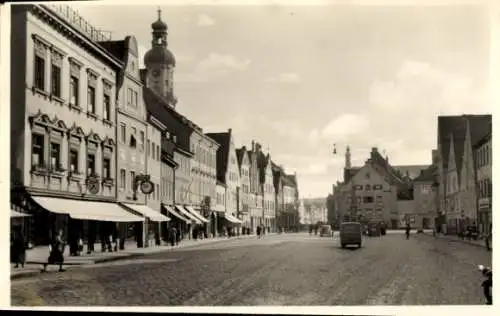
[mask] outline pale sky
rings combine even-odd
[[[473,6],[309,6],[177,6],[161,5],[163,19],[169,26],[168,47],[176,55],[175,90],[179,101],[177,109],[208,132],[222,132],[232,127],[237,146],[249,145],[252,139],[260,142],[264,149],[270,148],[272,159],[290,172],[297,171],[301,197],[326,197],[335,181],[342,180],[345,146],[351,146],[353,165],[361,165],[367,158],[371,147],[375,146],[388,154],[392,164],[426,164],[431,162],[431,151],[436,145],[438,114],[491,113],[487,98],[489,67],[489,25],[487,9]],[[141,46],[141,56],[150,47],[152,22],[157,19],[157,6],[105,6],[86,3],[72,5],[93,25],[113,32],[114,41],[134,34]],[[332,155],[333,143],[337,145],[338,155]]]

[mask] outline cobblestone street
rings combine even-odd
[[[305,234],[269,236],[261,240],[254,239],[232,240],[146,256],[141,258],[86,266],[62,272],[12,281],[11,289],[12,305],[57,305],[98,306],[107,305],[130,306],[203,305],[364,305],[483,304],[484,300],[480,285],[482,276],[476,269],[477,264],[491,265],[491,254],[481,247],[434,238],[426,235],[413,235],[409,241],[401,234],[392,234],[382,237],[366,238],[361,249],[341,249],[336,238],[322,238]]]

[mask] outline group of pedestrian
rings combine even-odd
[[[258,225],[256,229],[257,236],[259,240],[260,239],[263,238],[266,233],[266,229],[269,233],[270,231],[270,227],[267,227],[267,228],[263,225]]]

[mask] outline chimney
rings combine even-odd
[[[255,142],[253,139],[251,142],[251,149],[253,153],[255,150]]]
[[[228,128],[228,133],[231,133],[232,132],[232,128]]]
[[[377,147],[372,147],[370,155],[371,159],[373,159],[374,161],[375,154],[379,152],[378,151]]]

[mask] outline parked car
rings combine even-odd
[[[381,236],[381,232],[380,225],[378,222],[371,222],[369,223],[368,224],[368,236],[372,237],[376,237]]]
[[[320,229],[320,237],[332,237],[333,233],[333,232],[330,225],[322,225]]]
[[[340,225],[340,243],[342,248],[344,248],[348,245],[356,245],[361,248],[362,242],[362,227],[361,223],[357,222],[345,222]]]

